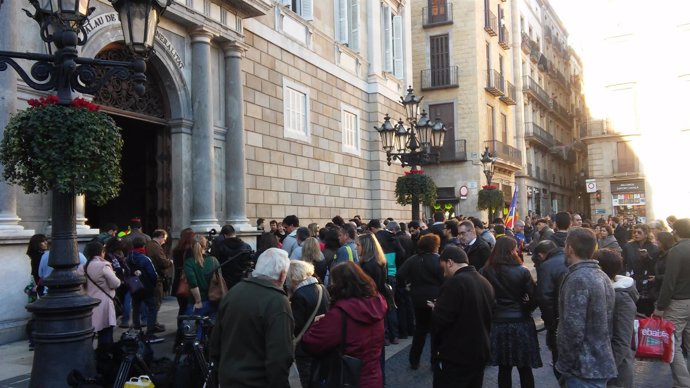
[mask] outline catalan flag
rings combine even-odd
[[[505,227],[508,228],[513,229],[516,221],[518,220],[517,203],[517,193],[518,189],[516,184],[508,214],[505,220]]]

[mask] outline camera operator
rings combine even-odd
[[[229,289],[239,282],[240,282],[246,272],[251,269],[252,263],[251,246],[236,236],[234,226],[227,224],[221,228],[220,234],[213,240],[211,248],[211,254],[217,258],[222,268],[223,277]]]

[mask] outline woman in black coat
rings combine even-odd
[[[410,292],[414,308],[416,325],[409,357],[411,369],[418,369],[426,337],[430,330],[432,309],[427,305],[427,301],[435,301],[439,294],[441,285],[444,279],[442,269],[440,265],[438,251],[440,244],[440,238],[435,234],[426,234],[421,237],[417,244],[417,254],[407,259],[398,271],[400,278],[410,285]]]
[[[500,388],[508,388],[512,386],[511,376],[513,366],[517,367],[520,378],[520,387],[525,388],[534,388],[534,380],[532,368],[538,368],[542,366],[535,324],[530,313],[536,308],[535,293],[535,283],[529,271],[522,264],[516,240],[512,237],[504,236],[498,238],[494,249],[485,266],[480,272],[492,284],[495,294],[495,302],[493,312],[490,338],[491,344],[491,356],[490,365],[499,365],[498,384]]]
[[[294,335],[296,339],[295,356],[296,363],[301,383],[303,387],[309,387],[313,357],[304,352],[301,346],[301,333],[305,332],[314,321],[310,319],[313,313],[315,317],[324,314],[328,311],[330,298],[329,294],[324,286],[320,284],[314,276],[314,265],[300,260],[292,260],[287,275],[286,283],[290,292],[290,299],[294,322]],[[317,308],[318,297],[319,288],[321,291],[321,300]]]

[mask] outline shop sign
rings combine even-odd
[[[639,179],[637,180],[619,181],[611,182],[611,194],[620,193],[645,193],[645,185],[643,179]]]
[[[595,214],[599,214],[601,215],[606,214],[606,209],[595,209]]]
[[[643,193],[628,193],[624,194],[612,194],[612,202],[613,206],[642,206],[646,205],[645,194]]]

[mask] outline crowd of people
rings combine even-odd
[[[287,386],[291,364],[295,362],[303,388],[316,386],[332,377],[333,355],[353,357],[361,366],[355,382],[360,387],[382,387],[385,383],[385,347],[404,338],[413,337],[408,357],[411,370],[419,370],[425,341],[430,337],[434,387],[482,387],[485,366],[498,366],[498,387],[512,387],[512,369],[517,368],[521,388],[535,387],[532,369],[543,366],[533,312],[539,308],[546,332],[546,345],[551,352],[554,377],[565,387],[632,387],[634,358],[630,347],[636,316],[662,316],[675,324],[676,350],[671,368],[675,386],[690,387],[690,377],[681,348],[690,317],[690,219],[668,218],[669,231],[661,220],[637,225],[613,216],[593,222],[566,211],[542,218],[528,217],[507,229],[500,218],[488,225],[474,217],[448,219],[438,211],[429,222],[374,219],[364,224],[358,215],[347,221],[338,215],[322,228],[313,223],[305,227],[294,214],[270,223],[266,231],[260,218],[256,252],[236,234],[232,225],[225,225],[210,243],[191,229],[184,229],[168,258],[163,247],[169,235],[163,230],[155,230],[150,238],[141,231],[141,224],[134,222],[128,234],[117,237],[117,227],[110,226],[84,250],[84,266],[79,269],[87,277],[86,293],[101,300],[92,320],[99,344],[112,342],[112,328],[117,325],[139,328],[145,318],[146,341],[159,342],[156,333],[164,329],[156,319],[162,296],[168,290],[178,298],[179,314],[208,315],[215,319],[209,347],[209,358],[216,363],[220,386]],[[40,287],[42,262],[48,248],[45,236],[36,235],[27,249],[36,283]],[[209,301],[210,274],[217,272],[222,276],[230,291],[220,302]],[[115,317],[115,295],[126,302],[119,324]],[[530,254],[536,271],[536,280],[523,263]],[[130,285],[132,276],[138,277],[140,290]]]

